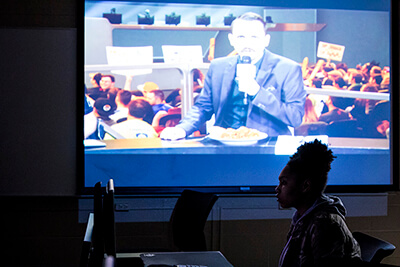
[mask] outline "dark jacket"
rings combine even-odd
[[[288,241],[282,253],[279,265],[280,267],[305,266],[327,266],[334,262],[356,260],[360,260],[361,254],[360,247],[353,237],[345,222],[346,210],[339,198],[324,195],[317,199],[313,206],[308,210],[299,218],[297,211],[294,215],[288,236]]]
[[[253,128],[266,133],[270,136],[287,135],[291,134],[288,126],[295,127],[300,126],[304,113],[304,105],[306,97],[300,65],[293,61],[265,50],[264,56],[261,62],[260,68],[256,76],[256,80],[261,88],[257,94],[249,102],[247,118],[245,127]],[[230,98],[235,78],[238,56],[233,56],[215,59],[211,63],[205,79],[204,86],[194,105],[178,126],[184,129],[188,136],[198,129],[215,114],[215,125],[227,128],[232,126],[225,124],[226,109],[229,105]]]

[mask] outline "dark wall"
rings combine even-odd
[[[84,58],[80,55],[76,56],[76,47],[79,36],[77,18],[80,11],[77,6],[78,0],[21,0],[3,2],[0,11],[1,84],[0,113],[3,117],[0,134],[0,149],[1,153],[0,174],[0,200],[2,241],[6,248],[1,250],[2,266],[77,266],[85,225],[78,223],[78,199],[76,190],[80,166],[76,163],[82,160],[79,156],[79,134],[76,125],[79,104],[77,94],[81,85],[77,84],[78,74],[84,72],[76,68],[76,61]],[[216,238],[221,247],[216,246],[237,266],[246,266],[249,258],[260,266],[276,266],[268,263],[276,258],[284,242],[283,238],[289,226],[289,220],[255,220],[251,221],[234,221],[218,222],[223,230]],[[352,229],[373,232],[377,236],[398,241],[400,205],[400,195],[397,193],[389,198],[389,213],[387,217],[357,218],[349,220]],[[129,249],[159,242],[166,227],[165,223],[147,223],[121,224],[117,226],[118,246],[123,249]],[[277,252],[269,250],[262,245],[265,240],[269,241]],[[400,264],[400,255],[396,254],[392,263]],[[243,247],[251,251],[246,255],[243,251]],[[256,254],[252,248],[258,248]]]
[[[0,22],[3,26],[0,30],[1,63],[0,70],[2,74],[1,83],[0,113],[3,118],[2,129],[0,134],[1,164],[0,195],[76,195],[78,168],[76,161],[79,149],[76,122],[78,118],[77,87],[77,47],[78,29],[77,16],[79,12],[76,1],[63,1],[40,0],[38,1],[10,1],[2,4]]]

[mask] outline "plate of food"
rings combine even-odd
[[[264,139],[268,137],[268,135],[255,129],[248,128],[243,126],[237,129],[229,128],[225,129],[225,128],[215,126],[210,129],[210,133],[208,136],[210,139],[218,141],[226,145],[246,146],[255,144],[259,141]]]

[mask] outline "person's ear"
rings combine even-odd
[[[235,45],[235,39],[232,33],[229,33],[228,36],[228,40],[229,38],[230,45],[234,47]]]
[[[270,43],[271,36],[268,34],[266,34],[265,37],[265,47],[268,47]]]

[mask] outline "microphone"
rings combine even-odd
[[[251,65],[251,60],[250,56],[242,56],[240,59],[239,63],[237,64],[236,75],[236,80],[244,79],[245,80],[250,79],[254,79],[256,76],[256,66],[252,64]],[[247,93],[244,93],[244,98],[243,102],[246,106],[248,102],[248,100]],[[246,86],[245,84],[241,83],[241,86]]]

